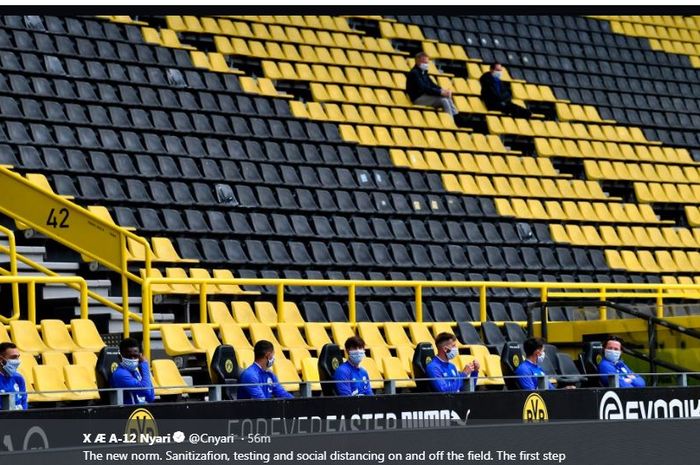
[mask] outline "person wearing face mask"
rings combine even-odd
[[[417,105],[424,105],[442,109],[449,114],[453,116],[456,121],[459,113],[452,100],[452,91],[447,89],[443,89],[434,82],[428,74],[430,58],[426,53],[420,52],[415,57],[415,65],[408,73],[406,77],[406,92],[412,102]]]
[[[347,339],[345,343],[345,349],[347,353],[348,360],[339,366],[335,371],[332,378],[336,381],[335,388],[337,395],[342,396],[352,396],[373,395],[370,385],[368,372],[363,368],[359,366],[365,357],[365,344],[364,339],[354,336]]]
[[[435,345],[437,349],[437,354],[428,364],[426,368],[426,374],[430,381],[432,388],[435,392],[452,393],[459,392],[463,387],[467,377],[477,378],[480,365],[476,359],[465,366],[463,370],[459,372],[455,365],[451,362],[458,354],[457,341],[455,336],[450,333],[444,332],[437,335],[435,341]]]
[[[529,338],[523,344],[523,346],[526,357],[515,370],[514,374],[519,377],[518,382],[522,390],[534,390],[538,389],[538,378],[542,377],[546,378],[546,374],[539,365],[543,362],[546,356],[544,348],[545,340],[541,338]],[[554,389],[554,387],[547,378],[546,385],[548,389]]]
[[[502,81],[503,67],[500,63],[495,63],[491,65],[489,72],[484,73],[480,78],[481,90],[481,97],[489,111],[499,111],[511,116],[519,118],[529,118],[533,115],[529,110],[512,102],[512,94],[510,84],[506,81]]]
[[[645,387],[645,381],[641,376],[637,375],[621,360],[622,348],[622,339],[616,336],[610,336],[605,342],[603,346],[604,350],[604,357],[598,365],[598,371],[600,375],[600,382],[602,386],[607,387],[610,385],[609,378],[612,375],[618,374],[619,388]]]
[[[138,342],[132,338],[127,338],[122,340],[119,346],[120,357],[120,362],[116,369],[112,372],[110,379],[110,386],[113,388],[125,388],[123,397],[124,403],[128,405],[149,403],[154,401],[154,392],[150,370],[148,362],[140,351]]]
[[[7,393],[14,393],[16,410],[26,410],[28,407],[26,384],[22,375],[17,371],[20,364],[20,353],[15,344],[10,342],[0,343],[0,394]]]
[[[275,359],[274,347],[272,343],[266,340],[259,340],[254,347],[254,363],[243,371],[239,378],[239,385],[237,399],[257,399],[280,398],[290,398],[294,397],[280,385],[276,376],[271,370]]]

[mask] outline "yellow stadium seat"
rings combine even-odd
[[[306,340],[310,346],[320,351],[325,344],[332,343],[331,339],[330,339],[326,330],[326,325],[322,323],[306,323],[305,328]]]
[[[173,361],[169,359],[152,360],[152,371],[153,377],[159,388],[156,392],[160,395],[163,394],[167,395],[171,394],[192,393],[206,393],[208,388],[194,388],[188,385],[182,377],[177,367]]]
[[[270,325],[276,325],[278,321],[278,317],[277,312],[275,308],[272,303],[268,302],[259,302],[254,302],[255,314],[258,321]]]
[[[275,362],[273,365],[272,370],[277,377],[283,388],[289,392],[298,392],[300,387],[299,384],[301,382],[297,370],[292,361],[285,359],[280,359],[276,354]]]
[[[341,347],[344,347],[345,342],[348,338],[356,336],[355,331],[350,323],[333,322],[329,325],[331,326],[331,330],[333,342]]]
[[[184,259],[179,256],[175,250],[174,246],[168,238],[154,237],[151,240],[153,251],[156,257],[161,260],[169,262],[180,262],[195,263],[198,261],[194,259]]]
[[[94,369],[91,370],[84,366],[78,365],[64,365],[63,372],[66,386],[74,397],[74,400],[96,400],[100,398],[97,385],[94,376]]]
[[[78,350],[85,350],[93,352],[99,352],[105,345],[105,344],[98,332],[93,321],[88,319],[73,319],[71,322],[71,330],[73,337],[73,339],[79,348]]]
[[[82,352],[76,352],[72,354],[72,360],[74,365],[78,365],[83,366],[87,368],[91,374],[91,377],[95,382],[96,378],[96,373],[97,355],[92,352],[80,351]]]
[[[375,360],[367,356],[361,363],[361,367],[367,371],[370,382],[370,386],[373,390],[378,389],[382,389],[384,385],[384,378]]]
[[[605,252],[606,261],[608,265],[611,269],[615,269],[622,270],[626,269],[626,266],[620,254],[617,250],[613,250],[607,249]]]
[[[213,323],[235,323],[236,321],[229,310],[227,305],[223,302],[212,302],[207,302],[209,318]]]
[[[199,294],[199,289],[196,285],[181,283],[174,283],[170,285],[173,293],[180,294]],[[180,268],[168,267],[166,270],[166,278],[183,279],[188,279],[189,277],[184,269]]]
[[[65,384],[64,372],[62,367],[47,365],[37,365],[32,368],[33,376],[33,386],[36,392],[40,394],[41,400],[57,402],[78,400],[75,395],[69,392],[68,388]]]
[[[316,392],[321,391],[320,377],[318,369],[318,358],[308,358],[303,360],[302,361],[302,367],[301,372],[303,381],[312,383],[311,388],[312,392]]]
[[[243,326],[246,326],[252,323],[259,323],[258,317],[257,317],[249,303],[241,301],[235,301],[231,303],[233,319],[239,324]],[[275,325],[276,323],[276,317],[275,319]]]
[[[314,347],[308,344],[304,339],[299,329],[296,325],[289,323],[279,323],[277,329],[278,336],[281,343],[284,347],[291,348],[296,348],[313,349]]]
[[[253,346],[248,339],[240,326],[235,323],[221,323],[219,329],[219,333],[221,337],[221,341],[225,344],[230,345],[236,349],[236,351],[243,349],[244,350],[253,350]]]
[[[69,361],[65,354],[66,353],[55,351],[46,351],[41,354],[42,360],[43,365],[49,365],[57,367],[60,369],[64,366],[71,365]]]
[[[374,323],[365,322],[361,322],[357,324],[358,332],[359,336],[364,340],[367,346],[383,345],[393,347],[393,345],[387,344],[379,329],[378,325]]]
[[[251,323],[249,331],[251,340],[254,344],[261,340],[267,340],[273,344],[276,358],[287,358],[283,351],[283,347],[274,334],[271,327],[263,323]]]
[[[207,351],[212,350],[219,346],[221,343],[215,333],[213,326],[205,323],[192,323],[191,328],[192,340],[196,348],[202,350]]]
[[[80,349],[71,337],[64,322],[60,320],[50,319],[43,319],[41,322],[41,327],[44,341],[47,347],[52,350],[67,353],[79,350]]]
[[[175,324],[163,324],[161,327],[161,334],[166,353],[171,356],[175,356],[189,354],[204,353],[205,350],[197,348],[191,343],[182,326]]]
[[[414,345],[407,335],[405,331],[402,323],[386,322],[384,325],[384,333],[386,337],[388,344],[394,347],[403,346],[410,346]]]
[[[415,388],[416,385],[414,380],[410,378],[410,374],[406,372],[400,359],[396,357],[388,357],[381,360],[384,378],[388,380],[390,379],[395,380],[395,384],[396,388]]]
[[[35,355],[42,352],[50,350],[50,349],[41,338],[35,324],[26,320],[12,320],[10,323],[10,329],[12,340],[17,346],[20,351]]]
[[[412,345],[416,345],[422,342],[428,342],[434,345],[434,337],[431,335],[428,324],[422,323],[413,322],[408,324],[409,333],[411,338]]]

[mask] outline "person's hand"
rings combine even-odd
[[[474,359],[472,363],[473,369],[475,371],[481,370],[480,369],[480,364],[478,360],[476,359]]]
[[[141,355],[140,353],[139,359],[139,363],[144,362],[146,362],[147,361],[143,353]]]
[[[444,97],[451,97],[452,93],[452,91],[447,89],[441,89],[441,96]]]
[[[567,386],[563,389],[576,389],[576,386],[572,385],[568,385],[570,386]]]

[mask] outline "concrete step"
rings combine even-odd
[[[59,283],[48,283],[44,285],[43,294],[44,299],[58,299],[79,298],[79,291]],[[108,280],[87,280],[88,289],[106,298],[110,298],[109,294],[111,286],[111,282]]]

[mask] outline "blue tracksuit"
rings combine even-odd
[[[144,361],[139,363],[138,369],[133,371],[128,370],[120,364],[111,375],[110,384],[111,388],[143,388],[141,389],[132,389],[124,391],[124,403],[128,405],[135,404],[144,404],[154,401],[154,391],[148,362]]]
[[[645,381],[641,376],[635,375],[631,382],[626,381],[624,378],[630,375],[634,375],[634,372],[621,360],[614,364],[606,359],[602,359],[598,366],[598,371],[600,375],[605,375],[600,377],[600,382],[604,387],[608,387],[609,384],[607,375],[619,374],[619,388],[641,387],[645,387]]]
[[[456,366],[448,361],[444,361],[435,355],[426,368],[426,374],[428,378],[432,378],[430,381],[434,392],[459,392],[461,389],[467,376],[462,372],[458,371]],[[469,375],[474,378],[478,377],[478,371],[476,369]],[[444,378],[454,378],[452,379],[442,379]]]
[[[546,375],[542,369],[536,364],[526,359],[517,367],[514,374],[521,377],[517,379],[521,389],[526,390],[534,390],[538,389],[538,377],[544,376],[546,379]],[[547,384],[547,389],[554,389],[554,387],[547,378],[546,386]]]
[[[347,360],[334,371],[333,378],[336,381],[346,381],[335,384],[336,393],[341,396],[373,395],[370,385],[368,372],[363,368],[354,366]]]
[[[239,384],[259,384],[256,386],[239,386],[237,399],[263,399],[276,397],[279,398],[290,398],[294,397],[280,385],[276,376],[271,371],[265,370],[255,362],[240,374]]]
[[[28,407],[27,397],[25,380],[21,374],[17,373],[9,377],[4,371],[0,369],[0,393],[15,393],[15,409],[20,410],[26,410]]]

